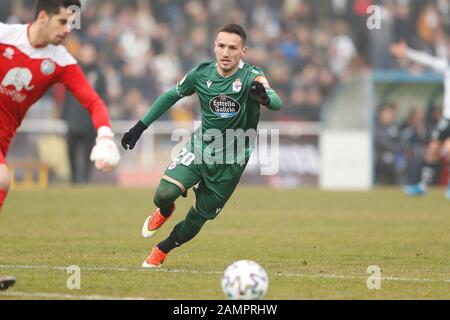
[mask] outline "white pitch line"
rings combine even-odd
[[[67,270],[69,266],[59,266],[37,265],[0,265],[0,269],[35,269],[52,270],[56,270],[67,271]],[[88,271],[106,271],[123,272],[127,272],[131,270],[124,268],[100,267],[83,267],[80,269]]]
[[[124,268],[102,267],[81,267],[81,271],[96,271],[119,272],[131,272],[129,271],[148,272],[173,273],[205,274],[211,274],[218,275],[223,274],[223,272],[213,271],[204,271],[181,269],[160,269]],[[337,279],[348,280],[366,280],[368,277],[360,276],[352,276],[329,274],[284,273],[269,274],[274,277],[286,277],[309,278]],[[30,269],[53,270],[57,270],[66,271],[68,267],[62,266],[34,265],[0,265],[0,269]],[[417,278],[391,277],[380,277],[380,280],[389,281],[418,282],[439,282],[450,283],[450,279],[439,279]]]
[[[9,291],[10,292],[0,292],[0,296],[12,297],[45,298],[73,299],[86,300],[144,300],[147,298],[139,297],[113,297],[109,296],[91,295],[77,295],[67,294],[45,293],[29,293]]]
[[[348,276],[332,274],[275,274],[275,276],[279,275],[289,277],[299,277],[320,278],[333,279],[356,280],[360,280],[358,279],[366,280],[368,277],[360,276]],[[391,277],[380,277],[380,280],[389,281],[393,281],[416,282],[443,282],[450,283],[450,279],[437,279],[417,278],[413,278]]]

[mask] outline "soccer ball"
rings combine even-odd
[[[268,276],[264,268],[254,261],[248,260],[243,260],[232,263],[224,272],[221,282],[222,289],[228,299],[235,300],[255,300],[263,298],[267,292],[268,288]]]

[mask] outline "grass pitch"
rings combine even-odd
[[[223,299],[220,282],[222,272],[232,262],[242,259],[255,260],[267,269],[270,278],[267,299],[450,299],[450,201],[445,199],[442,190],[435,190],[425,198],[415,199],[406,198],[399,189],[380,189],[366,193],[339,193],[304,190],[275,191],[265,188],[240,187],[216,220],[207,223],[202,231],[194,240],[171,252],[161,270],[142,270],[140,266],[154,244],[165,238],[177,222],[183,219],[193,200],[193,193],[177,202],[177,211],[154,239],[142,239],[140,233],[143,221],[153,208],[153,191],[146,189],[125,189],[98,187],[75,188],[60,187],[42,191],[12,191],[0,216],[0,274],[14,275],[17,279],[16,287],[0,294],[0,299],[83,299],[104,298],[191,299]],[[381,290],[369,290],[367,286],[367,269],[371,264],[381,267]],[[68,279],[67,266],[76,265],[81,268],[81,290],[69,290],[66,285]]]

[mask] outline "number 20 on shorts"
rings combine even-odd
[[[194,154],[190,152],[185,148],[183,148],[179,154],[178,154],[174,160],[174,161],[179,163],[185,166],[190,166],[195,159],[195,154]]]

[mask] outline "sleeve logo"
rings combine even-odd
[[[42,74],[47,75],[53,74],[56,68],[54,63],[50,60],[46,59],[41,64],[41,65],[40,69]]]

